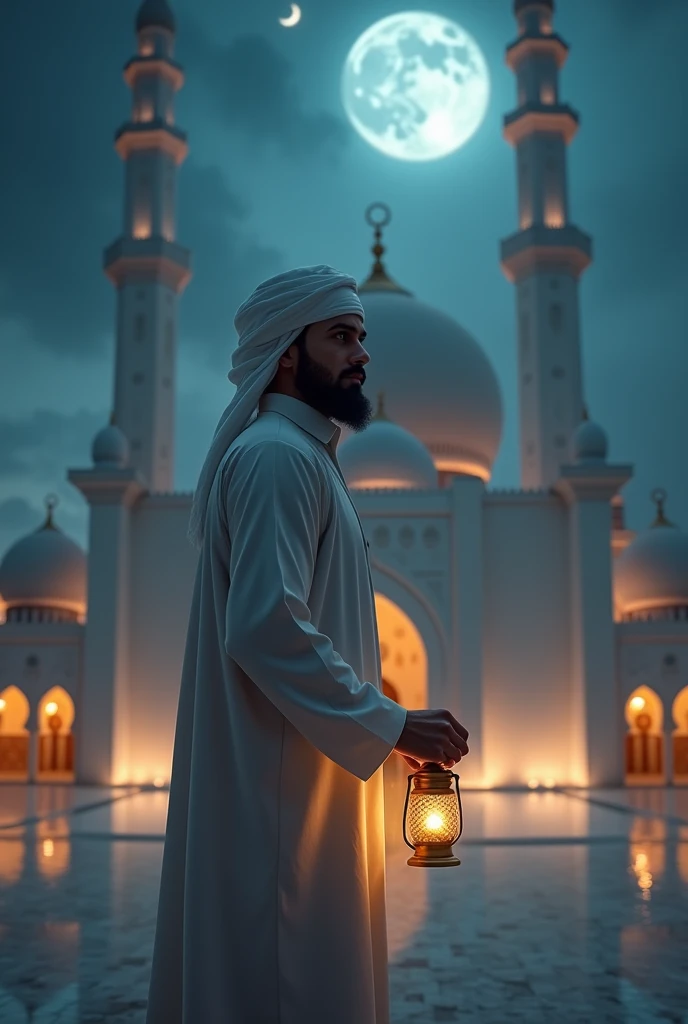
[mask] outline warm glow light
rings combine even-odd
[[[4,710],[6,706],[6,701],[4,698],[0,698],[0,712]]]
[[[42,846],[42,852],[44,857],[52,857],[54,854],[54,841],[51,839],[44,839]]]
[[[444,823],[443,817],[436,813],[432,813],[426,819],[425,824],[428,829],[435,831],[443,827]]]
[[[554,88],[550,85],[542,85],[541,90],[541,102],[544,104],[554,104],[555,100]]]
[[[47,703],[45,707],[45,713],[51,717],[55,715],[58,711],[58,706],[56,702],[52,701]]]
[[[133,237],[139,239],[151,237],[151,229],[150,218],[147,216],[138,216],[135,221],[133,229]]]
[[[537,789],[539,786],[539,781],[535,779],[530,779],[527,784],[529,789]]]
[[[550,199],[546,204],[545,215],[544,219],[547,227],[559,229],[564,227],[564,213],[558,200]]]
[[[631,699],[629,705],[632,710],[638,712],[644,709],[646,705],[646,702],[644,698],[640,696],[636,696]]]
[[[153,785],[157,788],[162,788],[165,784],[165,778],[161,776],[156,776],[153,781]]]
[[[555,780],[551,778],[549,778],[545,780],[544,784],[546,788],[551,789],[556,785]]]

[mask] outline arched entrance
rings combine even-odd
[[[74,781],[74,739],[71,729],[74,719],[74,704],[68,693],[62,687],[56,686],[46,692],[41,699],[38,710],[38,722],[39,728],[37,777],[38,781]]]
[[[30,711],[29,703],[24,693],[14,684],[0,692],[0,779],[6,780],[21,781],[28,779],[29,773],[29,760],[30,738],[26,725]]]
[[[652,689],[643,685],[635,690],[626,701],[625,714],[628,730],[625,740],[625,779],[627,784],[636,785],[650,785],[663,784],[665,780],[664,740],[663,731],[663,706],[660,698]]]
[[[688,685],[677,694],[672,707],[672,716],[675,727],[672,736],[673,764],[673,780],[675,784],[688,785]]]
[[[382,671],[382,683],[385,694],[409,710],[427,707],[428,679],[427,653],[420,632],[406,613],[395,603],[380,593],[375,593]],[[402,757],[395,752],[384,764],[386,831],[388,846],[395,847],[403,843],[401,836],[401,821],[408,774],[412,771]]]

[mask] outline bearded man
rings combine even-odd
[[[467,753],[467,731],[446,710],[408,711],[382,693],[374,591],[364,532],[335,456],[341,423],[360,431],[371,419],[371,405],[362,390],[369,356],[364,346],[364,314],[354,279],[323,265],[283,273],[262,283],[236,313],[238,342],[229,376],[238,390],[219,423],[195,493],[189,533],[200,549],[181,683],[147,1022],[157,1024],[389,1024],[385,906],[382,764],[397,749],[414,769],[429,760],[451,766]]]

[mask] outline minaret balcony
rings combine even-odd
[[[535,133],[557,134],[563,137],[567,145],[571,142],[579,128],[579,118],[574,109],[567,104],[547,104],[530,102],[520,106],[513,112],[505,116],[503,124],[503,134],[507,141],[514,146]]]
[[[560,36],[554,33],[550,34],[541,34],[529,33],[523,35],[507,47],[505,57],[506,64],[515,72],[524,60],[531,57],[553,57],[559,69],[563,67],[568,57],[569,47]]]
[[[116,287],[135,281],[147,282],[158,281],[180,293],[191,278],[191,262],[190,251],[177,243],[169,241],[158,235],[149,238],[139,239],[121,237],[109,246],[104,253],[103,265],[106,275]]]
[[[123,76],[127,85],[133,89],[137,79],[141,75],[159,76],[168,80],[175,92],[181,89],[184,83],[184,75],[181,65],[169,58],[153,54],[151,55],[139,55],[128,61],[123,70]]]
[[[551,228],[544,225],[533,225],[528,228],[520,231],[502,241],[501,246],[501,265],[505,275],[510,282],[515,283],[538,271],[563,270],[578,278],[590,264],[592,260],[592,238],[573,225],[566,225],[560,228]]]
[[[127,160],[133,152],[144,150],[156,150],[164,152],[174,160],[177,165],[181,164],[187,155],[188,149],[186,133],[158,118],[147,122],[128,122],[119,129],[115,136],[115,149],[123,160]]]

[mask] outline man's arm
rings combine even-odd
[[[331,640],[313,626],[307,602],[313,580],[320,533],[321,484],[317,468],[305,454],[289,443],[277,440],[259,444],[240,455],[233,469],[229,493],[224,495],[231,546],[230,583],[225,622],[225,647],[228,654],[305,738],[333,761],[363,780],[367,780],[394,749],[406,721],[406,710],[382,694],[371,682],[359,680],[353,669],[334,648]],[[358,607],[342,608],[342,615],[359,615]]]

